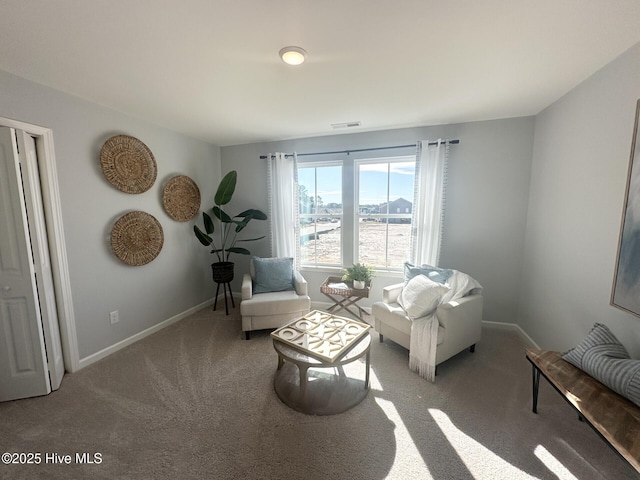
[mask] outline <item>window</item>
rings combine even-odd
[[[300,241],[302,253],[300,265],[307,268],[324,266],[341,267],[360,262],[374,266],[377,270],[402,271],[403,263],[408,260],[434,265],[438,265],[446,194],[449,141],[418,141],[417,156],[391,153],[390,149],[405,149],[411,145],[308,154],[326,156],[327,161],[298,161],[298,176],[301,189],[300,204],[301,232]],[[388,157],[381,157],[369,152],[382,150]]]
[[[300,227],[301,265],[313,265],[342,266],[342,230],[343,208],[342,179],[342,165],[334,163],[330,164],[324,163],[320,165],[312,164],[298,167],[298,176],[300,203],[299,207]]]
[[[415,171],[415,157],[396,157],[376,160],[356,161],[357,181],[358,214],[356,221],[356,261],[384,269],[394,269],[402,267],[403,262],[410,258],[412,204],[414,197]]]
[[[400,270],[410,254],[412,206],[414,195],[415,155],[379,159],[334,161],[318,163],[298,163],[298,180],[300,187],[300,238],[302,266],[341,266],[359,262],[374,266],[379,269]]]

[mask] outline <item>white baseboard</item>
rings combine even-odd
[[[136,342],[169,326],[214,303],[213,298],[204,302],[159,323],[119,342],[95,353],[83,358],[79,362],[79,370],[98,361]]]
[[[509,323],[489,321],[484,321],[483,319],[482,324],[490,328],[504,329],[516,332],[527,346],[538,349],[541,349],[534,340],[518,325],[514,323]],[[311,301],[311,309],[326,310],[333,305],[328,302],[321,302]],[[365,306],[364,310],[371,314],[371,308],[366,308]],[[339,311],[337,314],[340,315]]]
[[[208,306],[213,305],[215,299],[212,298],[204,302],[159,323],[115,344],[79,360],[79,370],[98,361],[126,347],[173,324]],[[524,343],[531,347],[540,349],[536,342],[518,325],[513,323],[508,323],[488,321],[483,320],[482,324],[490,328],[496,328],[514,331],[520,336]],[[311,309],[327,310],[332,304],[328,302],[311,302]],[[240,302],[241,296],[236,293],[233,293],[235,301]],[[217,299],[224,301],[224,296]],[[364,309],[370,313],[369,307]]]
[[[482,321],[483,325],[492,328],[504,329],[514,331],[520,336],[524,343],[528,346],[533,348],[540,349],[538,345],[519,325],[512,323],[508,323],[488,321]]]

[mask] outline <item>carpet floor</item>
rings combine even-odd
[[[435,383],[429,383],[408,369],[408,351],[389,341],[380,344],[375,333],[371,348],[371,391],[361,403],[346,412],[329,416],[314,416],[296,412],[282,403],[272,388],[277,359],[268,331],[254,333],[248,342],[242,337],[238,307],[228,316],[207,308],[78,372],[65,375],[60,389],[47,396],[2,403],[0,407],[0,453],[40,453],[40,464],[0,464],[0,478],[5,479],[350,479],[578,479],[601,480],[637,478],[636,473],[589,428],[547,382],[542,379],[537,416],[531,412],[531,368],[524,356],[524,345],[515,332],[485,327],[474,354],[466,351],[440,365]],[[354,375],[364,375],[364,359],[351,364]]]

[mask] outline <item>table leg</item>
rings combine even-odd
[[[360,313],[357,311],[354,312],[352,309],[348,308],[344,309],[346,310],[352,315],[356,318],[360,320],[361,321],[363,321],[363,319]]]
[[[538,397],[540,378],[540,370],[534,365],[532,365],[532,377],[533,385],[532,392],[533,396],[532,401],[532,409],[533,413],[537,413],[537,407]]]
[[[355,317],[362,321],[364,321],[361,313],[365,311],[356,303],[360,300],[361,297],[351,297],[348,299],[348,303],[345,304],[343,308],[353,315]],[[348,308],[352,306],[355,306],[358,310],[354,311],[350,308]]]
[[[229,312],[228,313],[227,295],[227,284],[225,283],[223,287],[224,291],[225,305],[225,312],[227,316]]]
[[[307,374],[308,368],[309,367],[305,366],[298,365],[299,370],[300,382],[300,387],[301,401],[306,403],[307,387]]]
[[[349,297],[345,297],[341,300],[337,300],[337,299],[327,293],[323,294],[334,302],[334,304],[326,309],[331,315],[344,310],[352,315],[362,321],[364,321],[363,314],[367,312],[356,303],[363,297],[355,296]],[[355,311],[350,308],[351,306],[355,306],[358,309]]]
[[[231,288],[231,284],[229,281],[228,285],[230,294],[231,304],[232,302],[232,307],[235,308],[235,305],[233,296]]]
[[[328,312],[333,314],[334,313],[344,309],[343,303],[346,301],[346,298],[339,300],[332,296],[328,294],[323,294],[327,297],[332,301],[335,303],[327,309]]]
[[[365,385],[365,389],[369,389],[370,375],[370,351],[368,348],[366,355],[366,362]]]
[[[217,307],[217,300],[219,292],[220,284],[221,283],[217,283],[216,294],[215,293],[214,305],[213,310],[215,311]]]

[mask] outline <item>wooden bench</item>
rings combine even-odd
[[[596,432],[607,443],[638,472],[640,472],[640,408],[630,401],[614,392],[604,385],[563,359],[558,352],[526,348],[526,359],[533,365],[533,412],[537,414],[537,405],[540,375],[541,373],[578,413],[579,419],[587,422]]]

